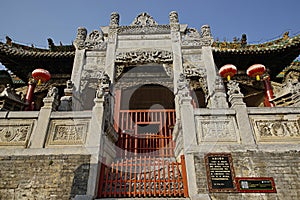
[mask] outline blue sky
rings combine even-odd
[[[90,31],[109,24],[110,15],[114,10],[120,14],[120,25],[129,25],[138,14],[142,12],[147,12],[160,24],[169,24],[169,13],[174,10],[178,12],[179,18],[179,22],[198,29],[204,24],[210,24],[214,38],[225,39],[231,41],[235,36],[240,38],[243,33],[247,33],[248,43],[258,43],[268,41],[280,37],[285,31],[289,31],[291,35],[300,34],[300,0],[188,0],[80,0],[53,0],[49,1],[43,0],[0,0],[0,40],[4,43],[6,34],[13,39],[13,41],[29,45],[33,44],[38,47],[48,48],[47,38],[52,38],[55,44],[59,44],[60,40],[63,44],[69,44],[75,39],[77,28],[81,26],[85,27]]]

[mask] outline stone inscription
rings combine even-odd
[[[209,189],[210,192],[222,192],[235,191],[234,174],[232,163],[232,159],[230,154],[209,154],[205,156],[205,160],[206,166]]]

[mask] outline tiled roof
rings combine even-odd
[[[285,36],[279,39],[259,44],[244,44],[240,42],[223,42],[215,41],[212,46],[214,52],[220,52],[234,54],[256,54],[269,53],[273,51],[275,52],[278,51],[295,46],[300,47],[300,33],[299,35],[292,37]]]

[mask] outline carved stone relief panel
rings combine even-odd
[[[12,120],[14,121],[8,120],[1,120],[0,125],[0,146],[21,146],[26,147],[27,145],[33,128],[34,120]]]
[[[173,56],[172,52],[161,50],[148,50],[138,49],[138,50],[127,52],[121,52],[116,55],[116,59],[115,62],[119,64],[136,64],[155,63],[171,63],[173,60]]]
[[[219,143],[217,142],[234,143],[238,143],[240,142],[240,138],[238,128],[234,116],[197,116],[196,119],[197,128],[198,144],[200,144],[204,142],[212,142]]]
[[[300,117],[296,115],[291,115],[287,117],[286,114],[284,117],[280,116],[250,116],[251,122],[252,123],[255,134],[256,140],[258,142],[274,142],[278,143],[291,142],[300,143]]]
[[[56,120],[51,120],[50,125],[50,127],[48,133],[47,145],[83,145],[85,142],[89,124],[89,120],[75,119],[74,120],[70,119],[54,119]]]

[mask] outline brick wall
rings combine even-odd
[[[41,200],[46,199],[69,199],[77,194],[85,194],[87,189],[87,185],[89,170],[90,155],[38,155],[34,156],[0,156],[0,199],[16,199],[20,200],[25,199],[37,199]]]
[[[273,177],[276,185],[277,193],[209,193],[211,199],[218,200],[224,200],[229,199],[233,200],[250,199],[256,200],[257,199],[279,199],[296,200],[300,199],[300,151],[274,152],[248,151],[246,152],[232,152],[233,163],[236,177]],[[206,194],[208,193],[206,173],[206,170],[204,162],[204,154],[196,154],[194,155],[197,180],[198,193]]]

